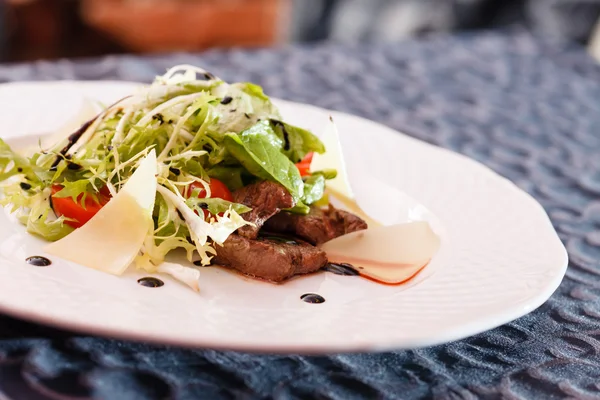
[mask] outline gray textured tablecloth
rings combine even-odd
[[[517,183],[543,204],[569,251],[572,260],[564,282],[548,302],[530,315],[491,331],[455,343],[411,351],[314,357],[251,355],[242,353],[179,349],[95,338],[64,332],[0,316],[0,391],[14,399],[36,399],[56,393],[71,394],[69,398],[138,399],[195,399],[264,398],[287,399],[431,398],[440,399],[522,399],[600,399],[600,67],[577,46],[548,44],[519,31],[440,38],[385,45],[293,47],[275,50],[212,52],[196,55],[177,54],[147,58],[124,57],[0,66],[0,81],[67,79],[115,79],[148,81],[174,63],[200,64],[229,80],[249,80],[262,84],[270,95],[357,114],[383,123],[418,138],[469,155]]]

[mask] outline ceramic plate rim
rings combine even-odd
[[[411,341],[404,340],[400,343],[389,341],[382,343],[348,343],[337,346],[322,346],[317,343],[294,346],[289,343],[266,345],[256,345],[245,343],[219,343],[208,341],[189,340],[183,337],[166,337],[152,333],[100,327],[83,320],[56,320],[38,311],[0,302],[0,311],[15,317],[75,331],[128,340],[141,340],[161,344],[259,352],[288,353],[292,352],[311,353],[375,351],[420,347],[440,344],[473,335],[496,327],[529,313],[544,303],[559,286],[566,271],[568,263],[568,256],[566,250],[555,231],[547,214],[541,205],[530,195],[505,178],[484,165],[458,153],[426,143],[397,131],[382,124],[342,112],[326,110],[315,106],[282,100],[276,100],[281,104],[308,109],[321,113],[325,112],[340,118],[356,121],[367,121],[381,131],[387,134],[401,135],[406,140],[426,149],[433,154],[445,154],[458,162],[467,163],[473,168],[486,170],[487,174],[508,190],[519,193],[523,202],[534,208],[545,217],[544,224],[554,232],[555,245],[560,246],[562,251],[562,259],[556,261],[562,268],[556,268],[553,275],[544,288],[538,292],[536,296],[529,298],[525,306],[521,308],[511,308],[491,314],[486,318],[479,318],[442,333],[433,338],[417,338]],[[9,85],[67,85],[96,87],[94,85],[138,85],[140,83],[116,81],[51,81],[49,82],[17,82],[2,84],[0,88]]]

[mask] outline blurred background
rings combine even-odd
[[[182,51],[197,51],[214,47],[259,47],[330,40],[341,42],[395,41],[436,32],[448,32],[521,26],[537,34],[560,40],[567,40],[593,46],[596,28],[600,15],[600,1],[594,0],[0,0],[0,62],[12,62],[69,57],[83,57],[121,53],[148,53]]]

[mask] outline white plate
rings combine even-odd
[[[138,285],[135,280],[143,275],[134,270],[119,278],[66,262],[56,262],[46,269],[29,266],[24,261],[27,256],[43,255],[43,241],[30,236],[7,213],[0,212],[0,310],[19,317],[81,331],[124,338],[190,346],[274,352],[310,352],[367,351],[418,347],[452,341],[490,329],[526,314],[542,304],[559,285],[567,265],[567,254],[542,207],[510,182],[470,159],[410,138],[383,126],[357,117],[333,112],[341,136],[351,179],[360,171],[366,171],[385,185],[380,193],[356,193],[362,199],[371,198],[387,206],[370,210],[392,222],[410,219],[429,219],[442,235],[442,249],[418,280],[407,286],[384,286],[360,278],[321,273],[277,285],[254,281],[218,268],[203,268],[199,294],[164,276],[166,285],[152,290]],[[57,82],[0,85],[0,103],[2,107],[2,137],[16,137],[47,132],[57,128],[77,110],[85,96],[108,103],[130,93],[133,84],[112,82]],[[321,132],[330,112],[310,106],[278,101],[284,117],[291,122]],[[324,304],[308,304],[300,300],[301,294],[318,293],[327,299]],[[405,196],[382,195],[393,187],[409,193],[418,203]]]

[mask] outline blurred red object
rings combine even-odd
[[[110,0],[82,0],[82,18],[91,26],[106,33],[131,50],[141,52],[154,52],[183,50],[192,51],[210,47],[251,46],[265,46],[277,43],[282,36],[282,28],[288,25],[290,5],[289,0]]]

